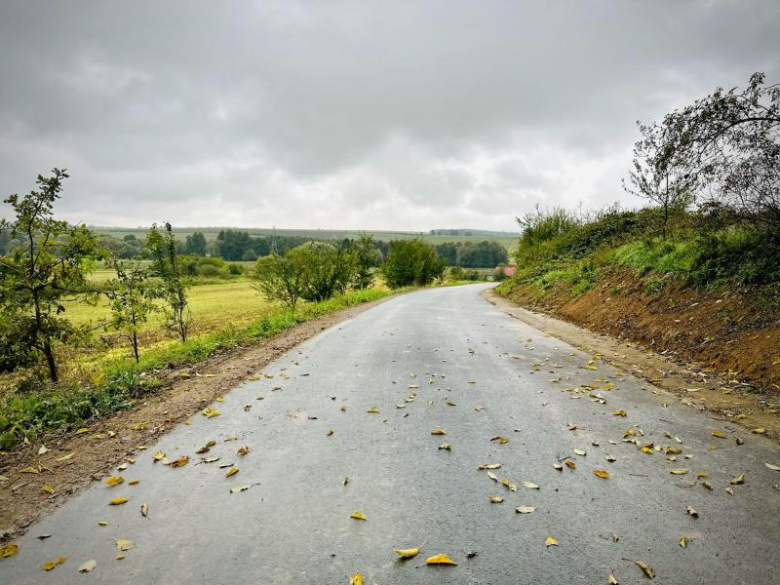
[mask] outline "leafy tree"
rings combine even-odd
[[[424,286],[430,284],[436,279],[441,277],[444,271],[444,264],[437,256],[434,247],[419,240],[398,240],[391,242],[385,263],[382,267],[382,273],[387,284],[392,288],[413,285]]]
[[[362,234],[356,243],[350,240],[346,248],[354,253],[354,263],[353,276],[351,284],[355,289],[364,289],[370,287],[373,282],[374,278],[373,270],[381,263],[382,258],[382,254],[376,246],[372,237],[366,234]]]
[[[286,257],[281,257],[276,254],[262,257],[257,261],[255,269],[256,287],[270,300],[280,301],[287,305],[292,311],[296,310],[297,304],[302,295],[304,286],[304,275],[299,266]]]
[[[179,257],[171,224],[166,222],[162,231],[154,223],[146,240],[147,249],[151,257],[154,274],[162,280],[162,295],[168,306],[167,314],[169,326],[176,332],[182,341],[186,341],[191,321],[191,313],[188,307],[187,289],[189,284]]]
[[[150,282],[151,273],[137,262],[128,267],[112,257],[111,263],[118,277],[107,282],[105,291],[112,314],[110,324],[111,328],[126,335],[130,342],[135,360],[139,362],[139,351],[138,334],[151,315],[160,309],[155,302],[160,296],[160,290]]]
[[[187,236],[185,248],[187,254],[199,256],[206,256],[207,252],[207,242],[204,234],[200,232],[196,232]]]
[[[39,188],[22,197],[11,195],[3,201],[10,204],[16,216],[14,223],[0,220],[0,230],[10,230],[11,236],[20,239],[20,244],[0,259],[0,307],[10,329],[10,336],[14,341],[15,352],[31,362],[45,360],[52,382],[58,382],[58,369],[55,357],[55,342],[67,342],[77,332],[66,319],[59,317],[66,310],[61,301],[64,296],[81,291],[86,284],[87,264],[88,259],[99,254],[96,236],[84,225],[74,226],[53,217],[53,207],[61,192],[63,180],[68,177],[66,171],[54,168],[50,177],[39,175],[36,182]]]

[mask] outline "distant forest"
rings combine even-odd
[[[274,243],[276,253],[283,255],[286,251],[318,239],[301,236],[267,236],[255,237],[244,231],[228,229],[219,232],[216,238],[209,241],[204,233],[197,231],[187,235],[185,240],[176,242],[179,253],[192,256],[205,257],[217,257],[229,262],[252,261],[271,254]],[[448,266],[457,266],[465,268],[492,268],[508,262],[507,249],[497,241],[486,241],[447,242],[434,244],[438,257]],[[99,236],[101,245],[112,252],[117,258],[126,259],[140,257],[143,252],[144,238],[130,233],[121,238],[108,235]],[[0,254],[4,253],[13,246],[9,233],[0,230]],[[375,240],[374,245],[381,253],[383,258],[387,256],[389,241]],[[349,242],[350,238],[344,238],[343,243]],[[333,244],[333,240],[326,240]]]

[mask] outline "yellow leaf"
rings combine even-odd
[[[43,485],[41,489],[45,492],[51,494],[55,493],[54,492],[54,488],[50,485],[46,484],[47,485]]]
[[[19,552],[19,545],[12,543],[7,545],[0,547],[0,560],[3,559],[8,558],[15,555]]]
[[[670,473],[674,475],[684,475],[689,473],[689,469],[673,469],[669,471],[671,472]]]
[[[492,464],[484,463],[478,466],[479,471],[480,470],[486,470],[497,469],[501,467],[501,464]]]
[[[497,441],[501,444],[505,444],[508,443],[509,439],[505,437],[498,436],[494,436],[490,438],[490,441]]]
[[[39,473],[41,472],[39,470],[32,467],[28,467],[21,470],[20,473],[40,474]]]
[[[121,497],[120,497],[112,499],[109,503],[109,505],[115,506],[125,504],[128,500],[127,498]]]
[[[528,514],[532,513],[536,510],[536,506],[521,506],[517,508],[516,507],[516,512],[522,514]]]
[[[231,467],[227,472],[225,476],[227,478],[228,478],[238,473],[239,473],[239,469],[235,467]]]
[[[237,450],[237,454],[241,456],[244,456],[250,452],[250,448],[247,446],[242,446]]]
[[[452,565],[456,566],[458,564],[453,561],[450,557],[445,554],[439,554],[426,558],[426,565]]]
[[[635,561],[635,564],[640,567],[640,568],[649,579],[653,579],[655,577],[655,573],[653,569],[648,565],[642,561]]]
[[[489,499],[491,503],[501,503],[505,500],[503,498],[496,496],[490,496]]]
[[[126,551],[134,548],[134,542],[130,540],[124,539],[116,539],[116,546],[117,550],[122,551]]]
[[[366,521],[367,517],[359,511],[354,511],[350,516],[350,518],[358,520]]]
[[[594,475],[600,478],[604,479],[608,479],[609,475],[608,471],[600,469],[596,469],[594,470],[593,471]]]
[[[682,536],[678,541],[679,546],[683,548],[686,548],[687,546],[687,538],[686,536]]]
[[[740,475],[730,480],[730,484],[733,485],[740,485],[745,483],[745,476],[744,474],[740,474]]]
[[[116,556],[117,561],[118,560],[123,560],[127,557],[124,554],[120,553]]]
[[[380,412],[378,408],[374,407],[370,408],[366,411],[366,412],[370,414],[377,414]]]
[[[156,462],[161,460],[165,457],[165,453],[160,451],[157,451],[153,456],[153,461]]]
[[[551,536],[548,536],[545,542],[547,547],[554,546],[558,546],[559,544],[557,539]]]
[[[753,428],[755,429],[751,429],[751,433],[761,435],[766,434],[766,429],[764,428]]]
[[[565,462],[566,466],[572,469],[574,469],[576,468],[576,464],[573,460],[569,459],[566,459]]]
[[[224,402],[225,400],[225,398],[221,396],[220,396],[216,398],[217,403],[218,402]]]
[[[615,410],[611,413],[615,416],[625,417],[627,416],[627,412],[625,410],[621,409],[617,410]]]
[[[342,483],[345,487],[349,482],[350,480],[348,476],[345,476],[342,481]]]
[[[54,460],[57,462],[62,462],[66,461],[70,459],[74,456],[75,452],[73,452],[56,459]]]
[[[220,415],[220,412],[212,407],[208,407],[201,413],[208,418],[210,418],[215,417]]]
[[[539,489],[539,485],[526,481],[524,481],[522,482],[525,487],[529,489],[534,489],[538,490]]]
[[[133,479],[128,482],[128,485],[137,485],[139,482],[140,484],[139,480]]]
[[[187,456],[180,456],[180,457],[170,463],[170,467],[176,468],[186,466],[189,461],[189,457]]]
[[[203,454],[209,452],[211,448],[215,446],[217,442],[213,440],[209,440],[205,445],[196,451],[197,454]]]
[[[608,585],[619,585],[619,583],[612,573],[610,573],[608,577]]]
[[[497,477],[493,472],[489,471],[487,473],[488,478],[489,478],[494,481],[498,481],[498,479]]]
[[[694,518],[698,518],[698,512],[689,505],[686,508],[686,514]]]
[[[328,429],[326,433],[327,436],[331,436],[335,433],[334,432],[332,429]]]
[[[445,430],[440,428],[436,428],[431,431],[431,435],[437,436],[441,435],[445,435],[447,434]]]
[[[76,432],[75,434],[79,434],[88,433],[90,429],[86,428],[79,428]]]
[[[114,486],[122,484],[124,482],[124,478],[121,476],[110,476],[103,482],[110,486]]]
[[[360,573],[356,573],[350,578],[349,583],[349,585],[364,585],[364,581],[363,577]]]
[[[652,448],[648,446],[643,446],[645,447],[641,447],[641,451],[648,454],[652,454],[653,453],[653,449]]]
[[[712,436],[723,439],[727,438],[725,434],[721,431],[716,429],[711,432]]]
[[[103,520],[99,520],[97,524],[102,527],[104,527],[108,526],[108,522]]]
[[[420,548],[412,548],[410,549],[394,549],[394,552],[400,557],[406,559],[411,558],[415,556],[420,552]]]
[[[60,556],[56,561],[52,561],[46,562],[42,565],[43,570],[47,571],[51,571],[59,565],[63,563],[67,560],[66,557]]]

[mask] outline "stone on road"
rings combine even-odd
[[[344,584],[358,571],[368,584],[414,583],[423,584],[606,583],[610,572],[623,584],[647,580],[636,560],[654,569],[656,583],[768,584],[780,582],[780,474],[764,464],[780,464],[780,450],[768,440],[713,419],[609,364],[507,316],[479,296],[485,285],[423,290],[397,297],[311,339],[264,369],[263,373],[209,406],[221,413],[211,418],[198,415],[137,455],[137,462],[120,473],[126,481],[112,488],[101,481],[28,530],[17,556],[0,561],[0,583],[195,583]],[[426,557],[446,553],[458,566],[426,566]],[[177,468],[152,460],[158,450],[170,461],[186,455],[190,463]],[[417,547],[422,551],[406,561],[392,551]],[[63,556],[68,560],[47,573],[40,567]],[[119,553],[117,539],[131,540],[134,547]],[[92,558],[97,564],[88,574],[77,569]],[[209,440],[217,441],[207,454],[196,454]],[[126,497],[126,504],[109,506],[110,500]],[[485,462],[501,468],[477,470]],[[743,473],[745,483],[729,483]],[[350,518],[358,510],[366,520]],[[226,478],[230,466],[240,471]]]

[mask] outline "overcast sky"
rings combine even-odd
[[[538,204],[597,207],[616,201],[637,204],[619,188],[637,135],[636,120],[651,121],[718,86],[744,85],[753,71],[765,71],[770,82],[780,81],[780,0],[539,0],[534,2],[454,0],[315,2],[148,1],[144,2],[3,0],[0,4],[0,189],[3,195],[30,190],[38,173],[66,166],[71,175],[58,209],[62,218],[97,225],[137,226],[170,219],[175,225],[422,230],[461,227],[514,230],[514,218]]]

